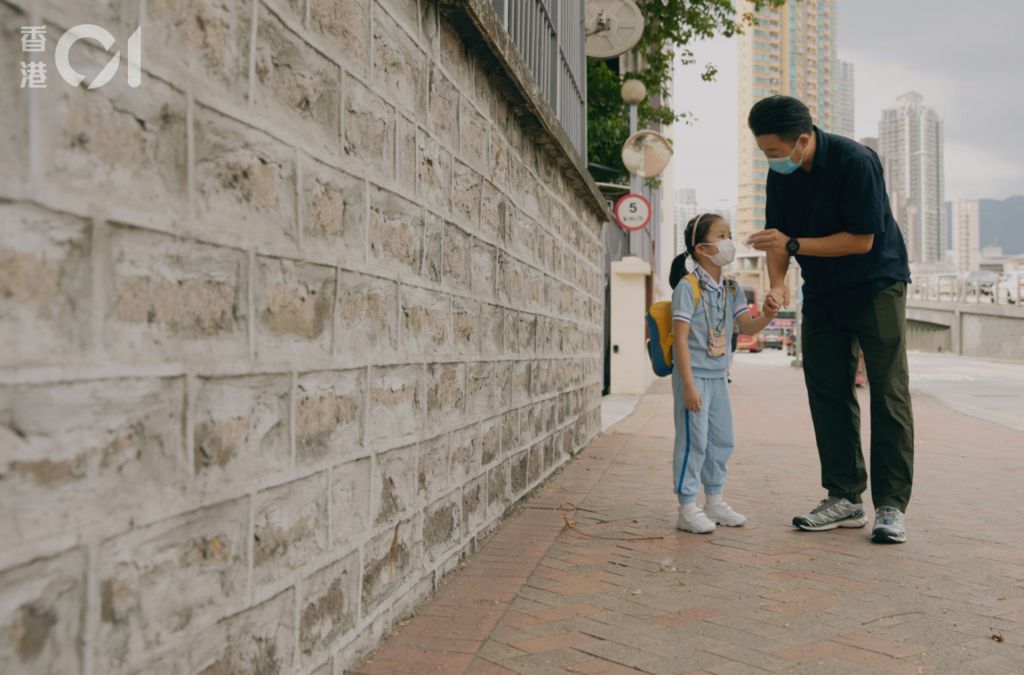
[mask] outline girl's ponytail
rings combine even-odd
[[[687,274],[686,261],[689,256],[688,252],[684,251],[673,260],[670,269],[670,273],[669,278],[670,286],[673,290],[682,278]]]

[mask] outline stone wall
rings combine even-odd
[[[600,205],[580,184],[579,161],[535,134],[479,44],[470,49],[432,0],[0,0],[0,374],[0,672],[111,675],[122,673],[341,673],[430,591],[515,504],[589,441],[599,428],[603,291]],[[95,90],[71,87],[55,74],[52,49],[61,32],[81,22],[103,25],[123,44],[143,24],[143,86],[129,88],[123,67],[111,83]],[[20,26],[47,25],[50,76],[46,89],[20,89]],[[109,59],[94,43],[79,42],[72,63],[93,74]]]

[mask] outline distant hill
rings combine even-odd
[[[980,242],[982,247],[989,246],[999,246],[1003,248],[1004,254],[1012,255],[1024,253],[1024,196],[1014,196],[1003,200],[979,199],[980,231]]]

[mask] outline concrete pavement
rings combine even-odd
[[[971,416],[994,422],[1024,432],[1024,364],[1001,361],[976,359],[947,354],[921,353],[910,353],[912,388],[938,399],[953,409]]]
[[[675,500],[671,490],[671,393],[667,379],[656,383],[629,417],[595,442],[538,492],[360,668],[358,672],[531,673],[563,672],[736,673],[1024,673],[1024,500],[1024,432],[958,413],[930,395],[915,398],[917,447],[915,495],[908,513],[909,543],[897,547],[870,544],[867,529],[805,534],[792,529],[788,521],[820,499],[817,462],[801,373],[775,359],[751,357],[737,360],[732,388],[738,444],[725,497],[751,519],[748,526],[700,536],[674,530]]]

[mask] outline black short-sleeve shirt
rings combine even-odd
[[[815,129],[817,146],[811,171],[798,170],[788,176],[769,170],[766,188],[766,229],[775,228],[792,237],[822,237],[841,232],[857,234],[874,234],[873,247],[869,253],[830,258],[797,255],[804,281],[803,304],[805,313],[823,318],[829,318],[853,311],[881,290],[899,281],[910,282],[910,274],[906,247],[890,207],[880,160],[873,150],[850,139]]]

